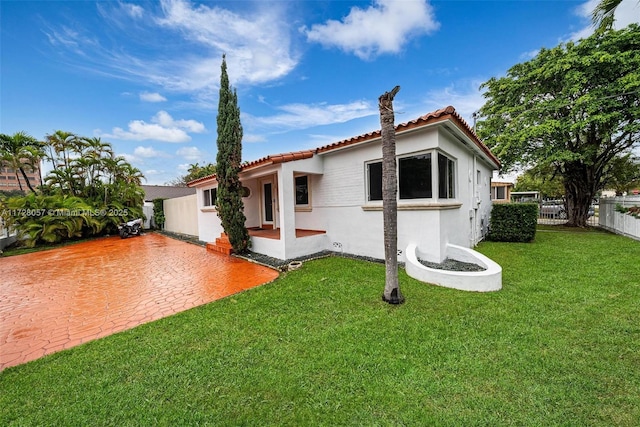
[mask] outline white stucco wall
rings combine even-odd
[[[261,225],[261,179],[272,178],[278,195],[278,204],[273,208],[277,226],[281,229],[280,240],[254,239],[254,251],[283,259],[293,258],[327,249],[380,259],[384,258],[382,201],[367,202],[367,163],[382,159],[381,141],[377,140],[313,156],[312,158],[259,167],[241,174],[242,183],[251,189],[251,196],[244,200],[248,228]],[[409,244],[415,244],[423,255],[431,261],[442,261],[447,254],[447,244],[470,248],[482,239],[491,208],[489,181],[493,169],[474,148],[471,142],[462,143],[466,138],[459,129],[449,123],[448,130],[441,124],[396,134],[396,155],[400,157],[439,150],[455,161],[456,168],[455,199],[419,199],[398,201],[398,249],[405,250]],[[214,182],[197,187],[199,234],[201,240],[212,242],[223,232],[215,210],[203,206],[203,190],[212,187]],[[308,174],[310,186],[310,207],[295,210],[295,175]],[[327,231],[324,235],[296,238],[295,228]],[[432,160],[433,170],[433,194],[437,196],[437,155]],[[404,251],[398,259],[405,261]]]
[[[490,209],[490,195],[488,179],[491,175],[491,167],[481,160],[473,160],[477,157],[470,149],[464,146],[449,132],[433,128],[396,136],[396,153],[398,157],[421,153],[437,148],[456,161],[456,195],[454,199],[398,200],[398,247],[401,251],[411,243],[417,244],[421,251],[434,261],[440,261],[445,258],[447,243],[471,248],[479,237],[473,235],[472,224]],[[382,211],[368,209],[383,206],[381,202],[366,202],[366,162],[380,160],[382,156],[380,141],[360,146],[324,154],[324,174],[320,180],[321,184],[313,194],[314,205],[313,210],[323,218],[331,245],[329,249],[335,249],[350,253],[384,259],[383,228]],[[437,178],[433,177],[433,194],[437,195]],[[480,184],[476,183],[478,169],[481,177]],[[404,261],[404,252],[399,259]]]
[[[165,220],[164,229],[167,231],[194,236],[199,236],[197,198],[197,194],[194,194],[177,198],[167,199],[163,201],[165,216]]]

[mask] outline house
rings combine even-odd
[[[382,166],[381,134],[379,130],[313,149],[269,156],[243,164],[239,175],[244,188],[246,225],[250,232],[252,251],[285,260],[329,250],[384,260],[382,201]],[[443,261],[447,257],[449,245],[471,249],[486,235],[491,207],[491,193],[490,182],[493,171],[499,169],[499,162],[452,106],[450,106],[396,126],[396,149],[398,181],[398,244],[400,261],[406,261],[405,249],[412,245],[419,251],[421,258],[435,262]],[[212,249],[223,231],[215,208],[217,185],[216,176],[212,175],[192,181],[188,185],[197,190],[199,240],[211,242]]]

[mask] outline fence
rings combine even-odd
[[[539,203],[539,211],[538,224],[555,225],[562,225],[566,223],[568,219],[568,215],[563,200],[549,200]],[[587,225],[592,226],[599,226],[599,204],[594,204],[590,206],[587,221]]]
[[[6,228],[5,228],[1,218],[0,221],[0,251],[9,245],[16,241],[17,237],[15,232],[11,232]]]
[[[616,206],[620,205],[624,207],[640,206],[640,196],[634,196],[630,197],[600,198],[599,226],[616,233],[624,235],[635,239],[640,240],[640,218],[636,218],[628,214],[624,214],[616,211]]]
[[[175,233],[193,236],[199,236],[198,223],[198,218],[197,197],[195,193],[191,195],[164,200],[164,209],[165,219],[164,230]]]

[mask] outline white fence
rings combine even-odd
[[[17,237],[15,232],[11,232],[6,228],[5,228],[3,223],[1,219],[0,220],[0,251],[9,245],[16,241]]]
[[[199,236],[197,208],[197,197],[196,194],[164,200],[164,209],[165,219],[164,230],[175,233],[193,236]]]
[[[640,218],[636,218],[628,214],[624,214],[616,211],[616,206],[620,205],[624,207],[640,206],[640,196],[633,196],[630,197],[601,198],[599,206],[599,224],[601,227],[619,234],[627,236],[635,239],[640,240]]]

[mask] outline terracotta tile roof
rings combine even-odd
[[[265,165],[283,163],[291,161],[304,159],[311,158],[316,152],[316,150],[304,150],[306,151],[301,151],[271,155],[262,158],[251,162],[246,162],[242,164],[242,170],[246,170]]]
[[[282,163],[297,160],[309,158],[316,154],[326,153],[331,151],[341,149],[356,144],[376,139],[381,137],[381,129],[323,146],[315,149],[286,153],[271,155],[249,162],[245,162],[241,165],[243,171],[266,165]],[[456,111],[453,106],[449,106],[422,116],[414,120],[396,125],[396,132],[400,132],[413,129],[447,120],[451,120],[461,131],[465,133],[480,150],[499,166],[500,162],[497,158],[479,138],[470,126]],[[191,187],[208,180],[215,179],[215,174],[189,182],[187,186]]]
[[[266,165],[283,163],[296,160],[311,158],[315,154],[315,150],[307,150],[301,151],[271,155],[249,162],[243,162],[241,166],[241,170],[244,171]],[[188,186],[191,187],[199,183],[213,179],[217,176],[213,174],[195,180],[188,183]]]
[[[465,120],[458,114],[453,106],[448,106],[422,116],[414,120],[396,125],[396,132],[400,132],[439,122],[447,120],[453,121],[473,142],[477,147],[499,166],[500,162],[497,158],[481,140]],[[318,153],[323,153],[327,152],[381,137],[381,129],[376,131],[350,138],[320,147],[315,151]]]

